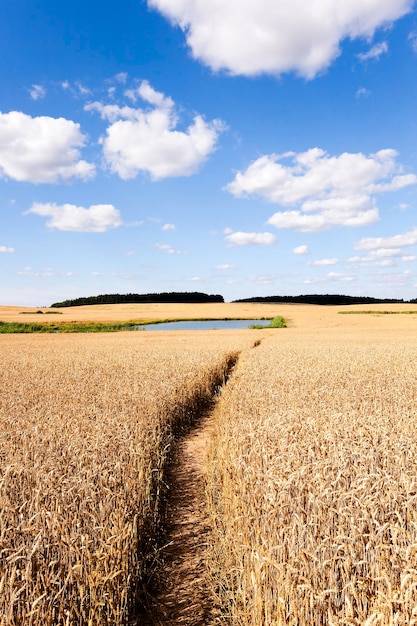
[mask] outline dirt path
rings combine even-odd
[[[168,495],[166,529],[166,545],[162,552],[162,564],[158,588],[150,602],[148,624],[154,626],[174,626],[178,625],[207,626],[213,622],[213,610],[206,580],[205,553],[210,529],[207,524],[208,517],[207,513],[203,475],[203,465],[213,423],[209,410],[190,433],[177,443],[167,477],[170,488]]]

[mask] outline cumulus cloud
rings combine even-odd
[[[29,90],[30,97],[34,100],[42,99],[45,97],[46,93],[46,89],[42,86],[37,84],[33,84]]]
[[[387,288],[392,289],[409,286],[412,279],[414,275],[408,270],[404,270],[406,271],[395,273],[375,273],[373,277],[373,281],[377,283],[381,283],[386,291]]]
[[[225,240],[229,246],[260,245],[265,246],[274,244],[276,241],[276,237],[272,234],[268,232],[259,233],[255,232],[246,232],[238,231],[234,232],[227,229],[226,234]]]
[[[167,223],[163,225],[162,228],[163,231],[174,231],[176,230],[176,226],[175,225],[170,223]]]
[[[363,226],[377,221],[379,216],[373,194],[397,190],[417,182],[417,176],[413,174],[404,174],[402,166],[395,161],[398,155],[395,150],[385,149],[369,156],[359,153],[343,153],[338,156],[332,156],[320,148],[313,148],[305,152],[266,155],[258,158],[244,171],[237,172],[235,179],[224,188],[237,198],[252,197],[260,197],[270,202],[286,206],[300,204],[300,208],[296,210],[277,212],[267,222],[278,228],[289,228],[305,232],[321,231],[336,225],[353,226]]]
[[[370,96],[371,95],[371,91],[364,87],[360,87],[356,92],[356,97],[359,98],[366,98]]]
[[[406,233],[388,237],[364,238],[355,243],[354,249],[361,250],[393,249],[398,251],[402,248],[417,245],[417,227]]]
[[[301,245],[294,248],[293,249],[293,253],[297,255],[306,255],[310,253],[309,249],[307,245]]]
[[[410,33],[408,38],[411,44],[411,46],[414,52],[417,52],[417,32],[414,31]]]
[[[155,245],[154,243],[154,248],[167,253],[170,254],[177,254],[182,255],[180,254],[185,254],[187,253],[174,249],[171,245],[163,243],[156,243]]]
[[[21,112],[13,111],[5,114],[0,113],[0,177],[7,177],[15,180],[36,183],[55,183],[75,178],[86,180],[92,177],[95,169],[94,165],[80,159],[80,148],[85,145],[86,138],[80,130],[80,125],[64,118],[55,118],[43,116],[34,118]]]
[[[5,245],[0,245],[0,253],[12,253],[16,250],[12,247],[4,246]]]
[[[230,0],[223,2],[216,0],[148,0],[148,6],[157,10],[183,30],[193,56],[216,71],[225,70],[231,74],[252,76],[262,73],[277,75],[292,71],[310,79],[327,68],[340,53],[340,44],[345,38],[353,39],[361,37],[371,38],[379,27],[385,27],[412,10],[414,0],[351,0],[345,3],[338,0],[282,0],[278,2],[274,0]]]
[[[117,74],[116,73],[115,78],[119,83],[124,84],[126,83],[128,76],[129,75],[125,72],[121,72]]]
[[[236,266],[231,264],[221,264],[215,266],[215,269],[220,271],[224,271],[236,269]]]
[[[104,232],[110,229],[116,228],[122,225],[122,221],[120,213],[113,205],[107,204],[92,205],[88,208],[78,206],[70,204],[58,205],[54,203],[36,203],[24,214],[33,214],[49,218],[46,223],[48,228],[54,230],[80,232]]]
[[[355,276],[334,272],[330,272],[324,275],[312,278],[305,279],[303,282],[305,284],[316,284],[337,281],[351,282],[356,280]]]
[[[324,258],[311,262],[310,265],[315,266],[328,266],[337,264],[340,260],[337,258]]]
[[[354,247],[359,250],[363,250],[367,253],[361,256],[355,256],[348,259],[349,263],[359,264],[363,267],[381,266],[384,267],[395,265],[395,260],[399,260],[405,262],[411,262],[416,260],[416,256],[411,254],[405,254],[403,248],[417,245],[417,228],[408,233],[391,237],[371,238],[363,239],[356,243]]]
[[[258,275],[249,279],[251,281],[261,285],[270,285],[274,283],[275,283],[278,278],[278,275],[274,274],[264,274],[262,275]]]
[[[157,91],[146,81],[142,81],[138,88],[124,92],[134,102],[141,100],[147,104],[147,108],[139,108],[94,102],[88,104],[84,109],[99,112],[102,118],[111,122],[102,141],[104,158],[110,170],[124,179],[134,178],[139,172],[147,172],[154,181],[168,177],[187,176],[196,173],[202,164],[215,149],[218,137],[224,126],[218,119],[207,123],[201,115],[195,115],[192,123],[184,130],[178,130],[179,119],[175,110],[175,105],[172,99]]]
[[[375,45],[367,52],[358,54],[357,56],[361,62],[371,60],[379,60],[381,55],[387,53],[389,48],[388,43],[385,41],[379,43]]]
[[[375,267],[391,267],[395,265],[394,258],[385,258],[381,255],[373,254],[352,257],[348,259],[348,263],[352,264],[357,265],[364,268]],[[392,256],[398,256],[397,254]]]
[[[53,268],[48,267],[41,271],[37,271],[33,270],[30,266],[26,266],[23,270],[17,272],[17,275],[21,276],[34,277],[42,277],[49,278],[58,276],[63,277],[72,277],[76,275],[73,272],[69,271],[68,272],[60,273],[56,272]]]
[[[77,82],[76,85],[79,95],[84,96],[90,96],[91,94],[91,90],[87,87],[82,84],[83,83]]]

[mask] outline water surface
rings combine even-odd
[[[140,330],[144,329],[147,330],[204,330],[227,329],[243,329],[248,328],[253,325],[258,325],[269,326],[270,320],[249,319],[241,320],[229,320],[189,321],[167,322],[157,324],[141,325],[136,328]]]

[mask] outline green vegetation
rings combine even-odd
[[[254,325],[250,326],[251,329],[255,329],[274,328],[284,328],[286,327],[286,323],[284,318],[280,316],[278,316],[272,319],[271,319],[270,323],[268,326],[258,325]]]
[[[36,312],[28,311],[22,311],[18,314],[24,314],[31,315],[35,314],[56,315],[62,315],[62,312],[60,311],[47,311],[37,310]]]
[[[50,308],[59,308],[77,306],[109,304],[132,303],[197,303],[224,302],[223,296],[219,295],[210,295],[198,292],[166,292],[162,293],[138,294],[105,294],[68,300],[52,304]]]
[[[21,322],[8,322],[0,321],[0,334],[25,333],[80,333],[103,332],[114,332],[134,330],[134,329],[145,330],[147,325],[186,321],[217,321],[212,318],[177,318],[177,319],[135,320],[116,322],[58,322],[54,323],[48,322],[43,323],[31,322],[27,323]],[[282,317],[277,317],[272,319],[270,325],[266,326],[251,326],[251,328],[281,328],[286,326],[285,321]],[[229,321],[243,318],[215,318],[224,321]]]
[[[25,333],[72,333],[70,332],[78,333],[82,332],[86,333],[91,332],[114,332],[131,329],[138,326],[140,322],[130,321],[105,323],[99,322],[72,322],[50,323],[36,323],[8,322],[0,321],[0,334]]]
[[[380,311],[366,310],[361,311],[357,310],[351,311],[339,311],[339,314],[350,315],[357,315],[355,314],[364,315],[393,315],[404,314],[408,315],[417,314],[417,310],[401,311],[390,311],[384,310]]]
[[[369,297],[326,294],[307,294],[309,295],[287,296],[277,296],[255,297],[236,300],[233,302],[240,303],[288,303],[326,305],[338,305],[363,304],[396,303],[404,303],[404,300],[394,299],[381,299]]]

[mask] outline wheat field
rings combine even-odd
[[[417,623],[417,348],[416,334],[393,324],[389,333],[378,327],[378,320],[373,319],[373,333],[369,332],[369,320],[355,320],[355,328],[318,334],[310,329],[299,332],[293,329],[265,339],[257,349],[244,352],[223,394],[216,412],[216,426],[207,471],[208,493],[213,532],[210,566],[214,596],[223,613],[222,623],[244,626],[377,626],[411,625]]]
[[[338,315],[342,307],[277,306],[267,315],[284,315],[289,328],[278,330],[148,332],[89,335],[0,335],[0,626],[124,626],[136,624],[149,573],[158,560],[165,467],[174,441],[219,387],[223,387],[214,412],[212,437],[205,472],[210,532],[203,542],[210,545],[207,562],[217,623],[238,626],[403,626],[417,624],[417,351],[415,315]],[[101,313],[105,319],[120,319],[120,310]],[[226,374],[239,353],[238,362],[225,386]],[[248,317],[257,316],[249,306]]]
[[[18,335],[0,336],[0,626],[35,626],[127,625],[135,615],[149,564],[157,555],[156,538],[160,524],[160,502],[164,484],[164,466],[174,437],[193,419],[193,415],[223,381],[231,358],[253,340],[254,335],[238,333],[228,335],[220,332],[216,341],[208,334],[189,333],[170,337],[154,333],[127,333],[92,335]]]

